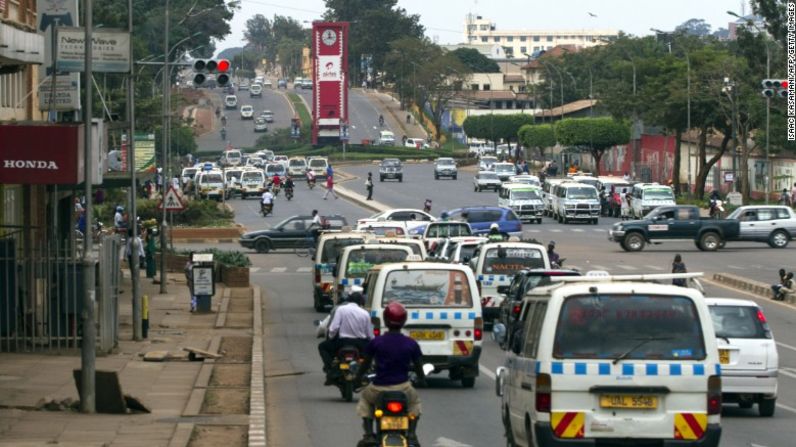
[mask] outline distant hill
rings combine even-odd
[[[217,58],[231,59],[240,54],[244,49],[244,47],[231,47],[220,51],[217,56]]]

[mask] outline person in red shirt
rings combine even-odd
[[[334,190],[334,184],[333,175],[327,175],[326,180],[326,191],[323,197],[324,200],[327,200],[327,196],[328,196],[330,192],[334,197],[336,199],[338,199],[338,197]]]

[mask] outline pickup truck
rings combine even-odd
[[[649,213],[642,219],[615,223],[609,233],[609,240],[619,243],[625,251],[641,251],[647,243],[651,243],[662,240],[692,240],[699,249],[705,251],[714,251],[723,247],[726,240],[737,240],[740,232],[740,222],[735,219],[723,219],[701,218],[699,214],[699,208],[695,206],[660,206]]]

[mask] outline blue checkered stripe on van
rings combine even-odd
[[[362,285],[363,281],[363,278],[355,278],[351,279],[347,278],[342,278],[341,281],[341,285],[345,286],[352,285]]]
[[[422,311],[416,310],[408,312],[408,319],[411,320],[423,321],[456,320],[475,320],[476,316],[476,312],[464,311],[441,311],[437,310],[431,311]],[[378,311],[372,309],[371,316],[374,317],[379,317]]]
[[[555,375],[611,376],[615,375],[630,376],[692,376],[721,375],[721,368],[719,364],[714,364],[713,372],[709,371],[708,365],[699,363],[657,363],[653,362],[647,363],[635,363],[625,362],[615,365],[610,362],[537,362],[535,368],[537,373],[543,372]]]
[[[483,285],[489,286],[496,282],[502,283],[509,282],[513,279],[511,275],[478,275],[477,280],[482,282]]]

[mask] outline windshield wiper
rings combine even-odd
[[[652,341],[661,341],[672,340],[674,337],[649,337],[641,339],[635,339],[640,341],[629,349],[614,359],[612,363],[615,364],[624,359],[636,350],[646,344]]]

